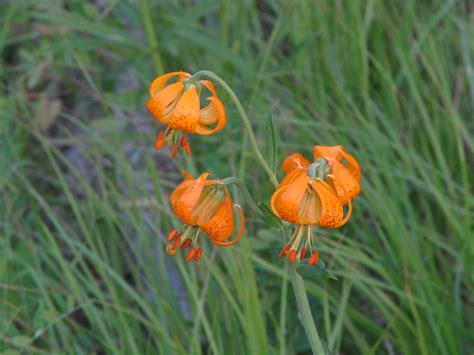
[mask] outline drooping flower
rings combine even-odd
[[[179,248],[185,249],[191,247],[190,251],[187,253],[186,260],[199,260],[202,254],[202,249],[200,245],[199,236],[201,231],[205,233],[213,244],[223,247],[234,245],[241,238],[244,228],[244,219],[241,206],[233,203],[231,196],[224,184],[219,180],[207,180],[211,173],[203,173],[196,179],[186,172],[183,172],[184,180],[172,193],[170,199],[171,205],[175,214],[185,225],[181,228],[184,232],[180,233],[176,230],[172,230],[168,236],[168,241],[172,243],[167,246],[166,250],[170,255],[174,255]],[[235,220],[233,210],[234,207],[238,209],[240,221],[240,229],[236,237],[230,241],[228,241],[235,228]]]
[[[219,131],[225,126],[226,120],[226,115],[224,106],[218,97],[217,93],[212,83],[207,80],[194,81],[189,73],[181,72],[172,72],[160,76],[154,79],[149,87],[150,98],[147,103],[147,107],[154,117],[161,123],[168,126],[165,130],[161,130],[158,134],[155,146],[158,150],[162,148],[163,144],[173,145],[172,152],[172,156],[176,157],[178,148],[178,144],[185,149],[187,155],[190,155],[190,146],[185,134],[186,132],[201,135],[211,135]],[[210,95],[207,99],[209,102],[208,106],[202,107],[200,101],[203,89],[203,87],[209,91]],[[170,83],[173,79],[175,82]]]
[[[313,150],[314,162],[310,163],[305,157],[298,153],[288,156],[283,163],[282,167],[286,175],[272,196],[271,205],[273,212],[279,217],[286,221],[297,225],[296,229],[288,244],[283,248],[280,254],[281,258],[288,255],[290,262],[294,262],[299,254],[300,261],[304,259],[309,247],[311,255],[308,260],[308,264],[316,266],[319,255],[314,246],[312,231],[314,226],[333,228],[341,227],[349,220],[352,213],[352,201],[360,192],[360,168],[354,157],[344,151],[342,146],[315,146]],[[344,205],[348,205],[348,211],[344,217]]]

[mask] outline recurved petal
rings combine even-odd
[[[342,154],[343,158],[347,161],[347,165],[345,165],[351,172],[353,174],[357,181],[360,181],[361,174],[359,165],[356,159],[350,154],[344,151],[339,152]]]
[[[328,161],[331,167],[331,173],[334,177],[333,180],[336,188],[337,194],[342,203],[344,204],[348,203],[348,199],[353,200],[360,192],[360,183],[358,178],[354,172],[350,170],[348,166],[344,166],[339,162],[333,159],[329,160]],[[360,172],[358,176],[360,177]]]
[[[203,223],[198,225],[209,237],[211,241],[223,241],[230,237],[234,229],[235,225],[235,219],[233,213],[233,204],[230,195],[226,189],[226,197],[214,215],[209,219]]]
[[[286,221],[296,224],[300,224],[300,220],[299,215],[301,204],[310,180],[307,175],[300,175],[290,184],[284,186],[280,186],[274,193],[271,200],[271,205],[273,212]]]
[[[197,124],[199,118],[200,104],[198,95],[195,87],[191,87],[184,92],[177,103],[172,113],[171,118],[169,123],[169,127],[192,133],[195,133]]]
[[[214,87],[214,86],[211,81],[207,80],[201,80],[200,83],[206,87],[211,93],[212,96],[217,97],[217,93]]]
[[[309,167],[310,163],[302,154],[298,153],[294,153],[286,158],[285,159],[282,164],[282,168],[285,173],[287,174],[294,169],[305,169]]]
[[[150,85],[149,90],[150,97],[152,97],[159,91],[163,89],[166,85],[173,77],[178,76],[178,81],[180,81],[187,77],[188,77],[192,76],[188,73],[179,71],[180,72],[173,72],[169,73],[159,76],[152,81]]]
[[[294,169],[291,171],[284,177],[279,186],[279,188],[281,188],[292,183],[295,180],[302,175],[306,174],[305,170],[298,169]]]
[[[183,182],[175,189],[170,197],[170,201],[174,212],[184,223],[191,225],[195,224],[195,218],[192,218],[193,213],[192,213],[201,194],[204,187],[204,183],[209,173],[203,173],[198,179],[194,180],[186,180]]]
[[[340,161],[342,158],[341,151],[345,151],[341,145],[333,146],[319,146],[317,145],[313,147],[313,158],[315,162],[318,158],[326,158],[324,159],[332,158]]]
[[[343,219],[343,206],[336,193],[331,187],[321,180],[317,179],[310,182],[316,191],[319,197],[321,205],[321,212],[320,217],[316,224],[323,227],[334,228],[340,225],[340,224]]]
[[[184,87],[183,83],[178,82],[168,86],[151,97],[147,102],[147,106],[152,115],[163,124],[168,124],[170,115],[168,113],[170,107],[173,103],[178,97]]]
[[[196,127],[196,133],[202,135],[210,135],[215,133],[221,130],[225,126],[226,122],[226,114],[224,106],[220,100],[216,97],[209,97],[210,104],[200,111],[198,123]],[[213,128],[205,127],[216,122],[217,120],[217,125]]]

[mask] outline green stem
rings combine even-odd
[[[150,45],[155,69],[157,75],[163,74],[163,68],[161,56],[160,56],[158,40],[156,34],[153,23],[151,7],[150,6],[149,0],[140,0],[140,7],[146,34]]]
[[[274,186],[277,187],[279,184],[277,179],[269,165],[267,163],[259,149],[257,144],[256,139],[251,126],[250,121],[240,101],[236,95],[226,82],[217,75],[210,71],[203,70],[198,72],[193,75],[193,78],[197,80],[200,77],[207,77],[213,80],[223,87],[230,97],[234,103],[242,119],[245,128],[248,134],[252,148],[258,160],[266,172]]]
[[[306,292],[303,278],[297,274],[294,268],[290,266],[290,276],[299,312],[299,318],[303,325],[307,337],[312,350],[313,354],[321,355],[325,354],[310,308]],[[228,94],[236,106],[248,135],[253,150],[259,162],[264,169],[273,185],[278,188],[279,183],[277,178],[260,151],[248,117],[240,101],[234,92],[224,80],[211,71],[204,70],[198,72],[193,75],[193,79],[197,80],[201,77],[206,77],[218,83]]]

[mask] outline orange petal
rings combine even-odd
[[[342,158],[341,153],[339,152],[343,151],[343,147],[341,145],[333,146],[317,146],[317,145],[313,147],[313,158],[315,162],[318,158],[332,158],[337,160],[341,160]]]
[[[352,173],[358,182],[360,182],[360,180],[361,174],[359,165],[357,161],[353,156],[346,152],[342,151],[340,153],[342,154],[343,158],[347,160],[348,164],[346,166]]]
[[[216,97],[218,96],[213,84],[212,83],[211,81],[207,80],[201,80],[200,83],[206,87],[211,93],[211,95]]]
[[[194,180],[186,180],[182,183],[175,189],[170,197],[170,201],[174,212],[185,224],[194,225],[196,224],[195,218],[192,218],[194,208],[201,194],[204,187],[204,182],[210,174],[208,173],[203,173],[198,179]]]
[[[289,156],[283,161],[282,166],[283,171],[287,174],[294,169],[307,169],[310,164],[310,163],[303,155],[299,153],[296,153]]]
[[[235,225],[235,221],[234,217],[233,212],[232,200],[227,190],[226,192],[226,197],[219,208],[217,210],[213,217],[212,217],[205,223],[198,225],[209,237],[213,243],[225,241],[232,233],[234,229]]]
[[[336,193],[334,189],[320,179],[311,181],[311,183],[318,195],[321,202],[321,212],[320,217],[316,224],[323,227],[335,228],[339,226],[343,219],[343,206]]]
[[[354,199],[360,192],[360,184],[357,178],[353,172],[336,160],[331,159],[327,161],[331,167],[331,173],[334,177],[333,181],[336,188],[337,194],[342,203],[347,204],[349,199]]]
[[[169,127],[192,133],[195,133],[197,124],[199,118],[200,104],[198,95],[195,87],[191,87],[184,92],[179,100],[176,104],[174,110],[171,115],[171,119],[169,123]]]
[[[202,135],[210,135],[215,133],[221,130],[225,126],[226,122],[226,114],[224,106],[220,100],[216,97],[209,97],[210,104],[202,110],[200,111],[199,116],[198,124],[196,128],[196,133]],[[217,125],[211,129],[205,126],[215,123],[217,120]]]
[[[153,97],[156,93],[164,88],[169,80],[171,80],[173,77],[178,76],[178,81],[180,81],[185,77],[191,77],[191,75],[187,73],[179,71],[180,72],[173,72],[169,73],[159,76],[152,81],[150,85],[149,90],[150,97]]]
[[[306,174],[305,170],[298,169],[294,169],[288,173],[281,182],[279,186],[279,188],[290,184],[295,180],[302,175],[306,175]]]
[[[213,243],[219,246],[224,247],[230,246],[236,244],[241,238],[243,234],[245,223],[243,212],[241,206],[235,203],[234,207],[238,208],[240,221],[240,227],[239,231],[237,235],[233,240],[226,242],[215,240],[214,239]]]
[[[317,192],[313,189],[308,188],[306,191],[301,203],[299,213],[299,219],[301,224],[317,224],[321,216],[322,212],[322,203],[320,198]]]
[[[168,111],[169,107],[177,98],[182,90],[184,86],[181,82],[177,82],[168,86],[162,90],[158,92],[147,101],[147,107],[154,117],[158,120],[163,124],[168,124],[169,120],[169,115],[167,115],[165,111]]]
[[[272,210],[283,219],[294,224],[300,224],[299,213],[301,203],[310,180],[308,176],[304,175],[301,175],[290,184],[277,189],[272,196],[271,202]]]

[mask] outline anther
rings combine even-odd
[[[175,239],[177,235],[177,231],[175,230],[171,230],[173,231],[170,231],[167,237],[167,241],[170,242],[171,242]]]
[[[194,256],[194,259],[197,261],[199,261],[202,255],[202,249],[203,248],[199,247],[196,252]]]
[[[192,260],[196,252],[196,249],[194,248],[192,248],[188,253],[186,256],[186,261],[188,261]]]
[[[155,148],[158,150],[160,150],[162,147],[164,142],[163,135],[164,137],[164,132],[165,131],[161,130],[160,131],[158,134],[155,144]]]
[[[310,257],[308,261],[308,264],[312,266],[317,264],[319,257],[319,252],[317,251],[315,251]]]
[[[180,141],[180,143],[181,147],[185,147],[187,144],[188,146],[188,144],[186,136],[183,136]]]
[[[166,250],[169,255],[173,255],[176,254],[177,250],[175,248],[174,249],[172,245],[168,245],[166,248]]]
[[[288,243],[281,251],[279,255],[280,260],[281,259],[286,256],[288,252],[291,247],[290,243],[289,245]]]
[[[181,242],[181,236],[177,236],[175,240],[173,246],[174,249],[178,249]]]
[[[306,248],[304,247],[302,247],[300,253],[300,260],[303,260],[305,257],[306,252]]]
[[[178,149],[178,147],[175,143],[172,149],[172,157],[175,158],[176,158],[177,153]]]
[[[192,243],[192,239],[191,238],[187,238],[189,239],[186,239],[183,243],[181,247],[184,249],[188,248],[191,244]]]
[[[296,258],[297,252],[296,250],[292,250],[290,253],[289,258],[290,263],[294,264],[292,263],[294,263]]]

